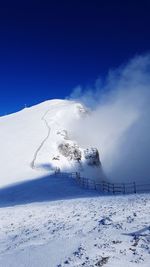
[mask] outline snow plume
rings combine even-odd
[[[80,86],[72,93],[71,98],[79,101],[89,107],[89,114],[81,120],[75,123],[73,128],[74,138],[83,146],[94,146],[98,148],[101,160],[105,173],[109,179],[117,182],[121,181],[135,181],[143,183],[150,182],[150,54],[142,56],[137,56],[128,63],[115,70],[109,72],[105,82],[101,82],[99,79],[93,89],[83,90]]]

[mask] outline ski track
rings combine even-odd
[[[41,120],[44,121],[46,127],[48,131],[47,135],[43,140],[37,149],[34,154],[33,159],[31,163],[31,168],[34,169],[36,168],[35,164],[38,154],[43,146],[47,140],[49,138],[51,129],[46,119],[45,118],[48,113],[50,110],[47,110],[42,117]]]

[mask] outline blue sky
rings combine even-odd
[[[110,0],[74,0],[30,1],[11,2],[5,6],[0,3],[0,115],[17,111],[25,105],[29,106],[48,99],[59,98],[64,98],[69,95],[76,86],[81,85],[85,87],[94,83],[96,79],[100,76],[104,77],[110,68],[115,68],[137,54],[141,54],[149,51],[150,45],[150,35],[149,31],[150,19],[150,4],[148,0],[139,1],[129,0],[124,1]]]

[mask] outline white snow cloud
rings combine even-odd
[[[74,90],[70,98],[73,99],[78,100],[87,106],[91,108],[90,116],[84,117],[84,123],[79,121],[75,123],[73,128],[74,136],[81,145],[90,146],[94,146],[98,148],[105,173],[111,178],[116,181],[134,181],[146,182],[150,181],[150,108],[150,54],[142,56],[137,56],[125,65],[123,65],[117,69],[109,71],[108,75],[104,83],[99,78],[94,86],[95,87],[84,90],[80,86]]]

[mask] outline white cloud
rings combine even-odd
[[[114,180],[126,181],[133,180],[144,182],[150,181],[150,166],[149,162],[150,158],[150,55],[149,54],[142,56],[138,56],[131,60],[128,64],[124,65],[117,69],[109,71],[104,83],[99,79],[92,88],[84,90],[80,86],[73,91],[71,98],[78,100],[92,109],[90,116],[86,117],[84,121],[76,123],[73,128],[74,136],[81,145],[90,146],[96,146],[99,150],[105,173]]]

